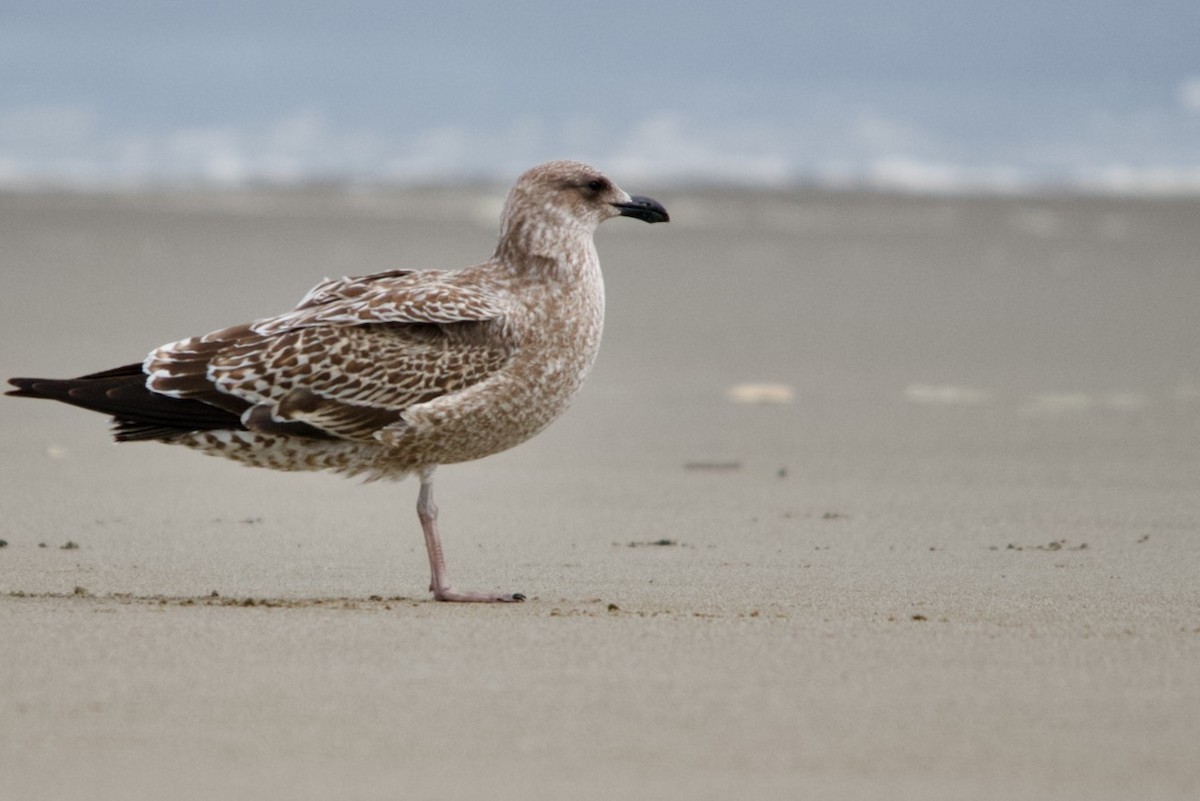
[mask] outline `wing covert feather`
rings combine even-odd
[[[325,281],[315,287],[293,311],[256,321],[250,328],[265,337],[300,328],[324,326],[350,326],[380,324],[445,324],[493,320],[505,315],[505,306],[495,295],[480,287],[466,286],[450,277],[454,274],[435,271],[414,272],[395,271],[368,276]]]

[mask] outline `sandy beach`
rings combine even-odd
[[[464,586],[524,592],[530,600],[515,606],[441,605],[427,599],[428,566],[415,513],[416,482],[365,485],[332,476],[267,473],[161,444],[112,445],[104,418],[55,403],[0,399],[0,799],[795,799],[1185,800],[1200,794],[1200,201],[1069,197],[951,198],[625,186],[664,202],[671,225],[607,222],[596,237],[607,280],[608,318],[601,358],[575,407],[534,441],[481,462],[442,468],[438,488],[451,579]],[[288,309],[321,277],[397,268],[466,266],[491,254],[502,191],[334,189],[1,194],[0,376],[74,376],[142,359],[151,346]]]

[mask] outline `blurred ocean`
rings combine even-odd
[[[0,187],[104,188],[167,184],[237,186],[261,184],[503,182],[533,163],[563,156],[592,161],[631,183],[668,182],[780,187],[796,185],[941,193],[1067,189],[1101,193],[1172,194],[1200,192],[1200,5],[1190,0],[1151,0],[1136,4],[941,2],[829,4],[803,1],[691,2],[564,4],[547,0],[343,3],[284,2],[176,4],[114,0],[104,3],[0,1]]]

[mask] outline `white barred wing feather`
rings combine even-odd
[[[351,439],[370,439],[376,430],[399,421],[401,412],[409,407],[478,383],[502,368],[509,356],[507,349],[433,327],[404,326],[328,327],[294,330],[229,347],[213,358],[208,367],[208,379],[219,391],[268,408],[274,420],[303,421],[330,434]]]

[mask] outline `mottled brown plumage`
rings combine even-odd
[[[255,466],[284,470],[330,470],[374,479],[421,475],[418,506],[433,573],[431,588],[439,600],[520,600],[520,595],[457,592],[446,585],[430,477],[437,465],[487,457],[530,438],[563,412],[581,385],[598,351],[604,314],[603,282],[592,236],[599,222],[619,214],[659,223],[669,218],[657,201],[627,195],[596,170],[576,162],[550,162],[522,174],[505,202],[497,251],[487,262],[458,271],[394,271],[320,282],[290,312],[158,347],[142,363],[68,380],[14,379],[12,395],[52,398],[112,415],[118,441],[151,440],[179,444]]]

